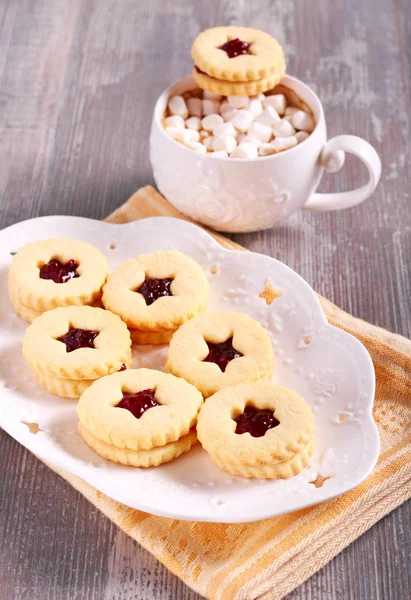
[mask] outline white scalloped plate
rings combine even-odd
[[[352,336],[329,325],[314,292],[302,278],[285,265],[272,258],[254,253],[225,250],[209,235],[198,227],[180,220],[164,217],[151,218],[123,225],[116,225],[75,217],[43,217],[14,225],[0,232],[0,425],[14,438],[39,457],[80,477],[108,496],[131,507],[162,516],[199,521],[228,522],[244,522],[262,519],[303,508],[342,494],[361,483],[372,471],[379,453],[379,437],[372,415],[375,379],[372,362],[365,348]],[[104,460],[87,447],[77,432],[76,403],[53,396],[37,385],[21,354],[21,341],[26,325],[13,311],[7,297],[7,272],[12,253],[29,241],[66,236],[90,242],[106,255],[112,268],[131,256],[151,251],[170,249],[180,250],[198,262],[208,274],[211,288],[210,309],[232,310],[249,314],[267,328],[272,340],[276,364],[274,380],[295,390],[309,402],[314,411],[316,426],[314,454],[310,466],[292,479],[276,481],[249,480],[227,474],[214,467],[199,444],[188,453],[170,464],[145,470],[117,465]],[[162,367],[167,347],[141,347],[135,351],[134,366]],[[269,305],[259,295],[268,281],[284,294]],[[320,488],[312,483],[319,474],[327,478]],[[38,424],[40,431],[32,434],[29,423]]]

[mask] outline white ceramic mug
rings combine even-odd
[[[316,127],[309,137],[298,145],[281,153],[255,159],[238,159],[213,157],[212,153],[203,155],[187,148],[166,135],[162,125],[162,119],[169,98],[195,88],[195,82],[191,76],[166,89],[157,100],[154,111],[150,141],[150,153],[155,181],[161,193],[182,213],[203,224],[221,231],[238,232],[254,231],[268,228],[301,208],[313,210],[335,210],[355,206],[368,198],[377,186],[381,171],[381,162],[374,148],[362,138],[350,135],[336,136],[327,142],[325,117],[322,105],[316,94],[306,85],[294,77],[286,76],[281,83],[296,93],[298,97],[310,107],[316,121]],[[366,185],[351,191],[327,194],[315,193],[324,170],[336,173],[344,164],[344,152],[349,152],[360,158],[368,169],[369,179]]]

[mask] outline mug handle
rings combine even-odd
[[[341,169],[344,163],[345,157],[344,152],[349,152],[361,159],[368,169],[369,177],[367,184],[351,191],[336,193],[319,193],[313,194],[302,208],[304,209],[321,211],[345,209],[359,204],[366,200],[374,191],[379,181],[381,173],[381,161],[375,149],[366,141],[359,137],[351,135],[339,135],[329,140],[324,147],[320,157],[321,166],[328,172],[335,173]]]

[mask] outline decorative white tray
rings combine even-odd
[[[80,477],[108,496],[131,507],[167,517],[199,521],[242,522],[262,519],[303,508],[346,492],[364,480],[372,470],[379,454],[379,437],[372,415],[375,379],[371,358],[360,342],[350,335],[329,325],[314,292],[302,278],[285,265],[272,258],[254,253],[225,250],[209,235],[198,227],[180,220],[164,217],[151,218],[123,225],[116,225],[76,217],[43,217],[14,225],[0,232],[0,425],[14,438],[39,457]],[[316,426],[314,454],[310,466],[292,479],[275,481],[249,480],[223,472],[213,465],[199,443],[188,453],[169,464],[155,468],[141,469],[116,465],[98,456],[83,441],[77,431],[76,402],[59,398],[48,393],[37,384],[21,353],[21,340],[27,324],[15,315],[7,296],[7,273],[12,253],[29,241],[64,236],[90,242],[107,256],[111,268],[128,258],[144,252],[169,249],[180,250],[198,262],[208,274],[211,288],[210,309],[223,309],[247,313],[268,329],[273,345],[275,360],[274,380],[295,390],[307,400],[313,408]],[[167,347],[137,347],[134,353],[134,365],[162,369]],[[268,283],[283,293],[269,305],[259,295]]]

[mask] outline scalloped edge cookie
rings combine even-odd
[[[43,371],[37,370],[34,371],[34,375],[39,384],[51,393],[60,397],[75,399],[80,397],[84,392],[95,380],[80,380],[64,379],[49,375]]]
[[[206,401],[200,411],[197,426],[198,437],[204,449],[219,462],[239,466],[258,467],[262,465],[270,465],[291,459],[312,441],[314,432],[314,420],[311,408],[307,402],[295,392],[279,384],[260,382],[242,384],[225,389],[217,393]],[[273,411],[280,424],[276,427],[267,431],[263,437],[254,437],[247,433],[235,434],[235,419],[244,412],[246,406],[253,406],[260,410],[268,409]]]
[[[200,266],[192,259],[178,251],[161,251],[140,255],[124,262],[115,269],[109,277],[103,291],[103,303],[106,308],[119,315],[129,328],[141,331],[155,332],[159,330],[172,330],[207,308],[208,303],[209,287],[207,276]],[[143,283],[147,276],[155,279],[173,278],[170,288],[172,296],[161,297],[148,306],[143,296],[136,291]]]
[[[140,467],[148,467],[157,466],[171,461],[190,450],[197,440],[196,431],[192,430],[184,436],[173,442],[147,450],[135,450],[120,448],[106,443],[95,436],[79,422],[79,433],[88,446],[98,454],[104,458],[113,462],[129,466]]]
[[[282,73],[280,79],[285,73],[285,62],[283,50],[277,40],[265,32],[248,27],[230,26],[221,26],[207,29],[201,32],[195,39],[192,45],[191,54],[196,65],[209,76],[220,80],[238,82],[245,82],[259,80],[274,74]],[[250,44],[251,53],[230,58],[225,50],[220,49],[226,42],[237,38]]]
[[[313,449],[313,444],[311,442],[298,453],[289,459],[279,463],[271,465],[258,465],[254,466],[246,465],[235,465],[223,462],[211,454],[210,456],[211,461],[219,468],[224,471],[247,478],[270,479],[288,479],[298,474],[309,464]]]
[[[23,340],[23,355],[33,370],[45,372],[63,379],[73,379],[78,380],[93,379],[116,372],[120,369],[122,364],[131,364],[131,339],[127,327],[117,315],[105,310],[89,306],[73,306],[64,308],[59,308],[45,312],[40,316],[27,328]],[[94,340],[95,349],[81,348],[72,352],[67,352],[65,345],[56,339],[65,335],[70,327],[92,330],[101,332]]]
[[[266,330],[255,320],[245,314],[232,312],[219,311],[205,313],[182,325],[172,337],[166,360],[165,371],[181,377],[199,389],[205,398],[227,387],[247,382],[271,379],[274,367],[273,352],[270,338]],[[230,361],[224,374],[216,364],[203,361],[209,351],[205,340],[216,343],[224,342],[233,336],[233,346],[245,356]]]
[[[22,247],[13,258],[9,269],[8,282],[9,289],[14,298],[24,305],[39,311],[51,310],[58,307],[77,305],[88,305],[92,304],[101,297],[102,289],[108,274],[108,263],[101,252],[88,243],[68,238],[53,238],[30,243]],[[65,263],[72,259],[79,264],[77,270],[80,276],[63,283],[56,283],[51,280],[40,279],[38,268],[53,259],[58,259]]]
[[[129,329],[132,342],[138,345],[156,345],[169,343],[172,337],[176,330],[168,330],[151,332],[149,331],[140,331],[136,329]]]
[[[204,73],[200,73],[194,68],[192,74],[196,83],[201,89],[225,96],[251,96],[271,90],[281,81],[285,73],[285,62],[284,67],[281,73],[270,75],[263,79],[247,82],[234,82],[226,81],[214,78]]]
[[[104,377],[93,383],[80,398],[77,409],[80,422],[88,431],[108,445],[133,450],[147,450],[173,442],[186,435],[196,423],[198,413],[203,402],[203,398],[198,390],[182,379],[158,371],[142,368],[144,369],[131,369]],[[160,405],[147,410],[138,420],[131,412],[117,407],[122,398],[124,392],[134,393],[145,389],[156,389],[156,398]]]

